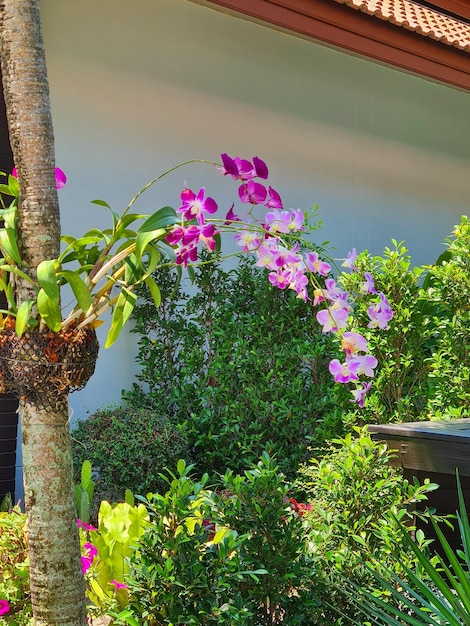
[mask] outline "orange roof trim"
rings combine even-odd
[[[406,29],[448,45],[453,46],[465,51],[470,51],[470,23],[443,13],[438,10],[420,4],[412,0],[335,0],[335,1]]]

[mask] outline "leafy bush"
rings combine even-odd
[[[305,599],[301,594],[301,582],[305,575],[302,564],[303,554],[303,529],[300,517],[291,509],[287,496],[287,487],[274,462],[265,453],[260,462],[243,476],[227,472],[217,493],[207,488],[207,474],[197,483],[188,476],[191,468],[180,462],[177,475],[172,475],[166,495],[150,494],[146,502],[150,512],[151,522],[132,560],[133,574],[130,579],[130,605],[142,625],[165,624],[242,624],[246,626],[265,626],[283,623],[290,625],[303,624]]]
[[[361,410],[350,411],[346,421],[368,423],[385,423],[426,419],[429,367],[429,362],[435,342],[432,326],[432,310],[424,297],[421,285],[424,274],[424,268],[413,268],[407,250],[403,244],[393,241],[394,248],[385,248],[383,256],[372,256],[365,251],[356,260],[358,271],[340,276],[340,281],[346,289],[356,289],[367,271],[374,276],[376,290],[385,294],[392,304],[394,316],[386,330],[378,333],[372,331],[364,333],[378,362],[372,387]],[[359,303],[356,309],[356,317],[363,322],[362,329],[367,323],[367,312]]]
[[[16,507],[9,512],[0,512],[0,599],[8,601],[11,609],[5,617],[0,617],[0,626],[29,626],[33,624],[29,585],[29,561],[27,553],[26,522],[26,516]]]
[[[299,487],[306,492],[308,501],[313,505],[304,517],[309,526],[309,547],[316,576],[313,594],[317,603],[315,614],[317,624],[336,623],[337,611],[353,619],[357,611],[354,604],[338,590],[345,576],[364,589],[375,591],[369,568],[379,573],[390,571],[400,574],[406,566],[413,567],[416,562],[416,555],[403,540],[401,523],[406,523],[408,533],[414,531],[411,505],[425,501],[426,493],[438,487],[428,481],[423,485],[404,479],[400,470],[390,466],[390,455],[385,444],[373,441],[364,429],[355,429],[355,435],[349,434],[342,439],[333,441],[328,451],[320,460],[314,459],[300,470]],[[428,544],[421,531],[416,531],[416,539],[421,550],[425,549]]]
[[[345,423],[381,423],[448,418],[469,417],[470,368],[467,364],[470,356],[470,312],[467,295],[470,289],[470,222],[464,216],[447,242],[447,248],[434,265],[413,269],[410,257],[404,245],[393,240],[394,248],[385,248],[384,255],[373,257],[366,252],[359,255],[356,262],[359,271],[340,275],[340,281],[347,290],[357,289],[366,271],[374,276],[376,289],[384,293],[392,304],[395,314],[386,332],[365,334],[379,363],[373,385],[361,410],[349,411]],[[355,318],[359,324],[366,319],[366,313],[359,304],[355,311]]]
[[[85,460],[89,460],[95,472],[95,501],[103,499],[118,501],[123,499],[125,490],[143,494],[165,488],[165,484],[159,474],[165,467],[174,468],[179,458],[189,456],[186,440],[165,417],[148,408],[128,407],[110,407],[100,410],[86,419],[78,422],[72,433],[74,468],[77,482],[81,482],[81,469]]]
[[[459,225],[455,226],[452,237],[448,239],[448,246],[435,265],[430,268],[423,287],[423,295],[433,306],[432,328],[435,342],[435,348],[428,362],[429,371],[428,384],[428,398],[427,413],[429,417],[442,418],[453,418],[470,417],[470,405],[468,401],[470,390],[470,369],[469,365],[470,347],[470,310],[468,304],[468,294],[470,290],[470,224],[468,218],[464,216]]]
[[[349,404],[349,393],[334,383],[328,369],[328,362],[336,350],[331,338],[322,334],[312,305],[299,300],[292,291],[273,290],[263,271],[243,257],[234,270],[226,271],[216,264],[201,265],[195,272],[195,293],[186,296],[181,289],[173,293],[174,278],[167,274],[157,279],[162,289],[162,306],[155,312],[149,293],[143,292],[144,303],[135,308],[136,330],[140,337],[138,361],[143,368],[138,377],[141,384],[125,394],[126,401],[133,404],[147,403],[160,414],[168,416],[185,434],[195,452],[199,472],[222,473],[229,467],[237,472],[257,461],[264,449],[275,456],[282,472],[292,479],[299,464],[308,458],[307,446],[323,442],[324,437],[342,432],[340,396]]]
[[[376,594],[366,593],[352,581],[346,581],[346,593],[364,614],[367,620],[366,624],[381,624],[395,626],[402,624],[419,625],[436,625],[462,626],[470,623],[469,579],[470,563],[470,526],[458,474],[457,481],[459,504],[457,519],[460,534],[462,549],[456,551],[452,548],[433,517],[431,521],[440,545],[444,559],[434,556],[430,558],[413,542],[405,528],[401,527],[404,543],[414,554],[419,567],[414,570],[406,567],[400,577],[392,571],[388,571],[388,579],[370,569],[370,574],[384,591],[394,602],[388,602]],[[398,604],[401,611],[395,610]]]

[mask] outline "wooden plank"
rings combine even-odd
[[[375,440],[382,440],[386,442],[389,449],[397,451],[397,458],[392,459],[392,464],[401,466],[405,469],[409,469],[446,474],[455,475],[457,467],[462,476],[470,476],[470,440],[448,442],[444,445],[442,440],[436,439],[426,439],[414,437],[398,437],[373,433],[371,437]]]
[[[370,433],[403,438],[413,438],[418,437],[424,439],[433,439],[452,442],[461,442],[467,438],[470,443],[470,419],[465,419],[438,421],[410,422],[396,424],[372,425],[368,427]]]

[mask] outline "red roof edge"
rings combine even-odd
[[[466,52],[423,36],[390,23],[330,0],[210,0],[201,2],[207,6],[216,5],[236,14],[243,15],[327,44],[341,49],[345,49],[365,57],[465,90],[470,90],[470,54]]]

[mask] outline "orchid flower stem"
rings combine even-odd
[[[153,179],[142,188],[132,199],[129,203],[126,209],[121,217],[121,219],[125,216],[133,205],[137,200],[143,193],[157,182],[169,174],[178,169],[184,166],[195,163],[201,163],[210,164],[216,166],[217,163],[209,160],[197,159],[192,159],[187,161],[180,163],[172,167]]]

